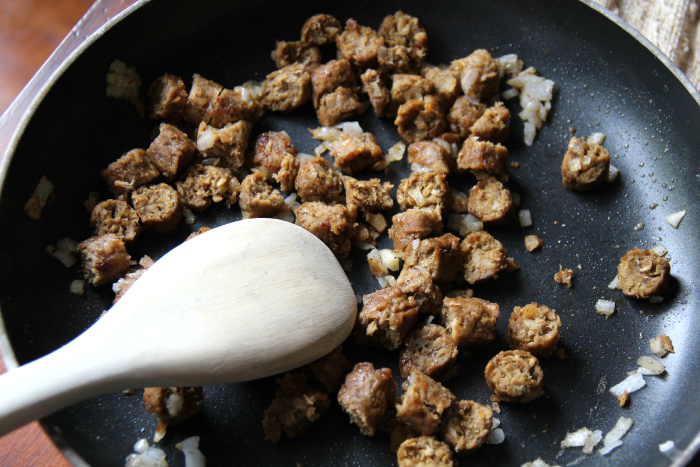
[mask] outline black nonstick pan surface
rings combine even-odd
[[[188,85],[194,72],[230,88],[249,80],[261,80],[275,68],[269,56],[277,40],[297,40],[304,19],[321,11],[377,29],[385,15],[401,10],[419,18],[430,39],[429,62],[446,63],[484,47],[495,56],[514,53],[556,84],[552,112],[531,148],[523,144],[518,98],[506,102],[513,115],[508,155],[521,166],[509,169],[508,187],[522,196],[521,208],[532,211],[534,227],[522,228],[515,222],[488,230],[502,242],[521,269],[494,282],[473,287],[477,296],[501,305],[496,342],[459,359],[460,373],[445,384],[459,398],[491,403],[482,371],[490,358],[507,347],[507,322],[512,308],[536,301],[556,310],[562,321],[560,344],[569,359],[541,358],[547,395],[525,405],[501,404],[500,418],[506,439],[501,445],[486,445],[462,465],[516,466],[540,457],[552,465],[666,466],[686,464],[696,450],[700,426],[700,339],[698,311],[698,201],[700,181],[700,96],[660,52],[591,5],[576,0],[326,2],[152,0],[139,5],[93,40],[56,79],[17,138],[0,171],[2,187],[0,206],[0,304],[7,337],[19,365],[40,357],[68,342],[96,321],[114,298],[109,287],[89,288],[83,297],[69,293],[70,282],[81,277],[77,267],[67,269],[43,250],[64,236],[78,240],[92,236],[83,202],[91,191],[110,197],[98,172],[126,151],[149,146],[156,123],[138,118],[129,103],[106,98],[104,75],[115,57],[137,67],[145,86],[165,72],[183,77]],[[203,412],[180,427],[171,427],[161,443],[171,467],[185,465],[174,445],[193,434],[201,437],[200,447],[210,465],[395,466],[386,432],[364,437],[335,403],[305,436],[273,445],[263,439],[261,417],[275,395],[274,377],[252,382],[207,388]],[[143,409],[140,388],[133,395],[115,393],[88,400],[46,418],[43,423],[76,465],[121,466],[138,438],[152,438],[157,420]],[[594,132],[605,132],[613,164],[622,171],[618,179],[588,193],[571,192],[562,185],[559,167],[573,128],[583,138]],[[664,245],[669,252],[673,281],[661,304],[631,299],[608,287],[626,250]],[[647,385],[622,409],[608,389],[625,378],[639,356],[649,354],[649,338],[669,334],[677,351],[663,359],[668,373],[647,379]],[[129,252],[134,258],[159,257],[202,226],[214,226],[240,219],[240,210],[214,206],[167,236],[146,232]],[[621,415],[635,420],[622,446],[606,457],[558,447],[565,435],[582,427],[608,432]],[[312,153],[316,143],[306,129],[318,126],[312,107],[287,114],[268,114],[255,126],[252,138],[265,131],[286,130],[299,152]],[[41,221],[30,220],[21,208],[43,174],[55,184],[56,201],[45,208]],[[400,386],[397,353],[348,343],[343,347],[351,363],[366,361],[391,369]],[[384,151],[400,140],[393,123],[367,113],[358,120],[364,129],[376,135]],[[378,289],[360,249],[351,256],[354,266],[349,276],[358,295]],[[593,306],[599,298],[616,301],[616,312],[609,320],[597,314]],[[576,272],[571,290],[552,280],[560,265]],[[522,237],[536,233],[546,243],[543,250],[528,254]],[[384,176],[396,184],[411,171],[405,159]],[[451,186],[465,192],[476,182],[472,176],[450,176]],[[664,215],[686,209],[687,213],[677,230],[666,223]],[[669,439],[676,443],[675,457],[660,453],[658,446]],[[380,247],[391,248],[390,239],[383,238]],[[377,176],[369,171],[359,178]]]

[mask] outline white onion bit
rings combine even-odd
[[[493,430],[492,430],[488,437],[486,441],[486,444],[499,444],[503,443],[505,439],[505,435],[502,429],[501,428],[497,428]]]
[[[540,458],[539,458],[534,461],[528,462],[524,464],[521,465],[521,467],[561,467],[558,465],[551,466],[545,462]]]
[[[632,418],[619,417],[619,418],[614,428],[608,432],[603,439],[604,446],[599,450],[600,454],[606,455],[614,449],[622,445],[621,440],[626,434],[632,426],[634,422]]]
[[[198,436],[194,436],[184,440],[175,446],[182,451],[185,456],[185,467],[206,467],[206,460],[204,456],[198,448],[200,437]]]
[[[683,210],[678,212],[666,215],[665,218],[666,222],[675,228],[678,228],[680,223],[684,217],[687,211]]]
[[[607,182],[612,182],[616,180],[620,173],[620,169],[615,166],[611,164],[610,163],[608,173],[606,179]]]
[[[640,367],[644,368],[654,375],[658,375],[662,374],[665,370],[665,366],[659,361],[649,356],[642,356],[638,358],[637,363]]]
[[[624,391],[626,391],[630,394],[637,391],[647,385],[642,375],[636,372],[629,376],[624,380],[611,388],[610,387],[610,391],[617,399],[621,396]]]
[[[609,300],[599,299],[596,304],[595,307],[597,313],[604,316],[609,317],[614,313],[615,309],[615,303]]]
[[[530,227],[533,225],[530,210],[525,209],[518,212],[518,216],[521,227]]]
[[[668,252],[668,249],[666,248],[662,245],[657,245],[651,249],[652,252],[661,257],[665,256]]]
[[[616,275],[614,279],[608,284],[608,288],[612,290],[615,290],[620,288],[619,285],[619,277]]]

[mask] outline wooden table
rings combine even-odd
[[[13,133],[21,117],[25,112],[35,94],[59,66],[84,40],[110,19],[129,6],[137,0],[97,0],[50,57],[15,100],[8,110],[0,118],[0,161],[6,150]],[[12,433],[0,438],[0,467],[70,467],[71,465],[52,442],[36,421]],[[4,363],[0,361],[0,374],[6,371]]]
[[[0,118],[0,161],[8,146],[13,132],[30,103],[32,98],[43,84],[58,67],[85,39],[110,19],[129,6],[137,0],[97,0],[86,14],[65,39],[15,100],[11,106]],[[38,423],[34,422],[12,433],[0,438],[0,467],[71,467],[71,465],[47,436]],[[689,467],[700,467],[700,456],[690,463]],[[7,370],[0,360],[0,374]]]

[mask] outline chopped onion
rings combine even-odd
[[[461,214],[449,214],[448,217],[446,226],[451,229],[457,231],[460,235],[465,236],[472,232],[483,231],[483,223],[476,217],[470,214],[465,215]]]
[[[130,454],[126,459],[125,467],[168,467],[164,450],[153,447],[148,447],[148,442],[144,439],[138,441],[134,447],[136,453]]]
[[[208,128],[198,135],[197,142],[197,149],[203,152],[213,147],[217,139],[216,135],[213,129]]]
[[[493,418],[492,425],[492,430],[497,428],[500,427],[501,423],[500,419],[496,418]]]
[[[357,121],[352,121],[350,122],[344,122],[334,126],[333,128],[339,129],[341,131],[348,134],[355,135],[360,135],[365,134],[361,127]]]
[[[644,230],[645,226],[645,223],[641,222],[636,225],[635,224],[634,230],[637,231]]]
[[[71,282],[70,287],[70,292],[79,295],[83,295],[84,293],[85,280],[75,280]]]
[[[631,418],[620,417],[613,429],[608,432],[603,439],[604,446],[599,450],[600,454],[606,455],[614,449],[622,445],[621,439],[630,429],[634,422]]]
[[[662,257],[666,255],[668,252],[667,248],[666,248],[662,245],[658,245],[653,248],[650,250],[658,256]]]
[[[340,138],[342,131],[335,127],[321,127],[314,129],[309,129],[309,131],[312,135],[313,139],[320,140],[326,142],[331,142],[335,141]]]
[[[666,215],[665,218],[666,222],[672,226],[672,227],[677,228],[687,212],[684,210],[678,212]]]
[[[182,451],[185,456],[185,467],[206,467],[206,460],[204,456],[198,448],[200,437],[198,436],[193,436],[186,439],[176,445],[177,448]]]
[[[610,163],[608,173],[606,179],[607,182],[612,182],[616,180],[619,175],[620,171],[620,169],[615,166],[611,164]]]
[[[374,276],[376,277],[381,288],[391,287],[396,285],[396,280],[392,275],[388,274],[382,274],[384,275]]]
[[[133,448],[136,453],[142,454],[146,452],[149,446],[147,439],[143,438],[144,439],[139,439],[135,444]]]
[[[185,206],[183,208],[183,213],[185,220],[186,224],[193,224],[196,222],[196,218],[194,214],[191,209]]]
[[[381,170],[386,168],[390,163],[397,162],[403,159],[404,154],[406,149],[406,145],[402,142],[398,142],[387,151],[384,155],[384,160],[376,164],[372,168],[375,170]]]
[[[519,90],[515,88],[510,88],[503,91],[502,96],[504,100],[508,100],[518,96],[519,94]]]
[[[587,139],[587,144],[591,145],[595,145],[602,146],[604,143],[606,139],[606,135],[604,133],[596,132],[590,135]]]
[[[583,452],[587,454],[591,454],[595,446],[599,443],[602,438],[602,431],[598,430],[592,431],[585,427],[580,429],[573,433],[567,433],[566,437],[561,443],[561,448],[583,447]]]
[[[524,464],[521,465],[521,467],[559,467],[561,466],[555,465],[556,466],[551,466],[545,462],[540,458],[539,458],[534,461],[528,462]]]
[[[455,189],[450,190],[453,201],[450,211],[458,213],[467,212],[467,207],[468,197],[466,194]]]
[[[648,301],[653,304],[657,304],[663,302],[663,297],[661,296],[655,295],[657,296],[653,296],[649,297]]]
[[[69,268],[76,264],[77,260],[72,252],[64,248],[57,248],[52,245],[48,245],[45,250],[49,254],[53,256],[61,262],[65,267]]]
[[[47,201],[54,189],[54,185],[47,179],[45,175],[41,177],[40,181],[37,186],[34,193],[39,199],[39,203],[42,208],[46,205]]]
[[[244,83],[241,87],[247,91],[253,99],[259,100],[262,95],[262,85],[260,82],[251,80]]]
[[[509,54],[502,56],[495,59],[499,71],[499,75],[502,77],[506,74],[510,77],[514,77],[522,71],[524,64],[522,60],[520,60],[516,54]]]
[[[630,394],[637,391],[647,385],[642,375],[637,372],[635,372],[620,383],[610,388],[610,392],[615,395],[616,398],[619,398],[622,393],[626,391]]]
[[[536,133],[536,129],[535,124],[525,120],[524,127],[524,141],[527,146],[531,146],[533,144]]]
[[[521,227],[530,227],[533,225],[530,210],[526,209],[518,211],[518,216]]]
[[[615,309],[615,303],[609,300],[599,299],[596,303],[595,308],[597,313],[604,316],[609,317],[614,313]]]
[[[486,444],[500,444],[504,442],[505,438],[504,431],[500,428],[496,428],[491,431],[486,441]]]
[[[649,371],[653,375],[658,375],[662,374],[665,370],[665,366],[659,361],[649,356],[642,356],[638,358],[637,363],[641,367]]]
[[[659,447],[660,452],[665,453],[671,452],[675,449],[675,445],[674,441],[670,440],[660,444]]]
[[[608,288],[613,290],[621,288],[619,286],[619,277],[616,275],[614,279],[608,284]]]

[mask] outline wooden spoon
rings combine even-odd
[[[209,385],[251,380],[287,371],[318,359],[340,345],[353,328],[357,310],[356,298],[347,277],[329,248],[311,233],[288,222],[270,219],[254,219],[236,222],[208,231],[177,247],[154,264],[104,316],[77,338],[49,355],[13,370],[0,378],[0,435],[89,397],[130,388]]]

